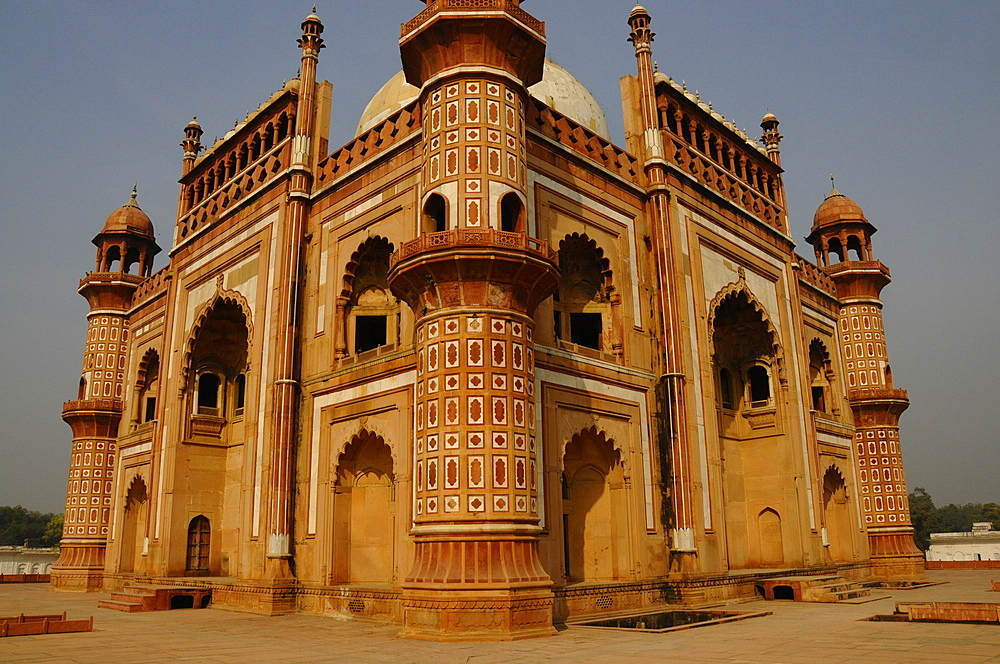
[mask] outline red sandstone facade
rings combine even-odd
[[[572,617],[752,593],[759,569],[838,570],[849,577],[914,578],[922,574],[909,520],[898,429],[907,394],[891,386],[878,297],[889,271],[871,257],[871,227],[858,206],[835,191],[818,210],[809,242],[816,246],[817,266],[796,254],[784,207],[778,120],[767,114],[762,147],[652,65],[651,15],[638,5],[628,18],[638,75],[622,79],[626,146],[611,144],[597,102],[568,73],[545,60],[545,26],[512,0],[431,0],[401,31],[403,70],[371,102],[352,142],[330,152],[327,139],[331,85],[316,78],[324,26],[314,13],[302,23],[300,74],[207,150],[196,120],[184,129],[181,188],[170,264],[154,274],[151,224],[133,200],[110,217],[98,239],[98,268],[80,286],[92,309],[81,391],[63,410],[74,436],[62,557],[53,571],[53,586],[66,589],[116,588],[131,580],[209,585],[215,604],[259,612],[336,612],[399,622],[406,636],[440,639],[512,639],[553,633],[553,623]]]

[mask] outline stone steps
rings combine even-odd
[[[139,612],[168,610],[180,608],[205,608],[211,600],[211,590],[203,588],[176,586],[127,585],[123,590],[112,592],[110,600],[102,600],[98,602],[98,607],[127,612]]]
[[[881,599],[885,596],[871,596],[870,588],[856,582],[850,581],[836,575],[818,575],[816,576],[796,576],[764,579],[759,585],[763,588],[765,599],[788,599],[805,602],[842,603],[862,603]]]

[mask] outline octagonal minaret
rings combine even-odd
[[[414,442],[413,536],[416,544],[414,566],[403,583],[404,635],[432,639],[516,639],[553,633],[551,582],[538,556],[539,514],[535,419],[533,317],[536,306],[558,288],[556,252],[527,234],[525,114],[529,86],[542,79],[545,42],[544,25],[520,9],[518,0],[490,0],[474,4],[455,0],[428,0],[426,10],[403,26],[400,47],[407,82],[420,87],[424,157],[421,178],[421,210],[416,239],[403,244],[392,257],[389,278],[393,292],[408,303],[415,313],[418,357]]]
[[[872,256],[871,237],[876,231],[857,203],[833,189],[815,213],[812,231],[807,240],[815,247],[817,262],[836,284],[840,305],[838,333],[847,374],[848,399],[855,419],[855,451],[860,480],[860,502],[868,536],[873,576],[884,579],[923,579],[923,556],[914,543],[902,458],[898,420],[909,404],[907,392],[893,387],[882,318],[881,291],[891,280],[888,268]]]
[[[112,480],[119,423],[124,408],[123,395],[129,331],[127,314],[135,290],[152,272],[152,259],[159,251],[150,219],[136,204],[136,192],[133,188],[131,199],[108,217],[101,232],[92,241],[98,248],[95,269],[80,282],[79,291],[89,302],[87,338],[77,400],[65,402],[62,415],[72,430],[73,440],[60,556],[52,569],[51,584],[62,590],[98,591],[102,589],[105,551],[107,543],[112,494]]]

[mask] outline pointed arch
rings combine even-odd
[[[249,368],[249,359],[252,355],[250,351],[253,346],[254,332],[251,309],[245,297],[237,291],[223,290],[220,286],[212,298],[201,306],[189,333],[185,348],[183,368],[190,376],[192,367],[193,356],[200,333],[207,323],[211,320],[213,312],[221,305],[233,306],[239,309],[243,316],[247,331],[246,363]]]
[[[375,235],[360,243],[356,251],[351,256],[345,267],[343,280],[342,297],[351,298],[355,293],[354,281],[359,277],[359,272],[365,262],[374,261],[381,262],[382,257],[385,257],[386,266],[388,269],[388,258],[394,250],[394,245],[385,238],[379,235]],[[360,273],[363,279],[363,272]]]
[[[335,327],[339,336],[335,352],[336,357],[341,358],[387,346],[392,347],[398,342],[399,304],[388,285],[389,258],[395,247],[386,238],[376,235],[365,240],[352,255],[345,268],[342,290],[338,301]]]
[[[619,464],[627,476],[628,472],[628,459],[627,452],[617,438],[609,435],[606,431],[595,423],[590,426],[586,426],[577,429],[573,435],[563,441],[561,454],[559,460],[559,471],[565,471],[565,464],[566,452],[570,445],[579,445],[583,437],[588,437],[600,445],[607,445],[613,450],[614,456],[610,461],[614,464]],[[591,415],[589,419],[594,422],[595,417]]]
[[[717,352],[715,345],[715,336],[717,315],[722,305],[728,301],[737,299],[742,295],[753,310],[759,314],[766,328],[771,341],[770,344],[775,358],[781,357],[782,351],[780,343],[780,337],[764,306],[749,288],[742,276],[736,282],[732,282],[721,289],[715,296],[709,305],[708,328],[709,349],[711,355],[715,356]]]
[[[610,262],[603,249],[592,239],[585,234],[574,233],[564,237],[559,244],[560,286],[554,297],[554,336],[558,339],[563,339],[580,347],[611,352],[620,357],[624,354],[621,311],[621,296],[616,292]]]
[[[386,448],[391,459],[392,470],[390,474],[391,481],[395,482],[395,469],[399,467],[399,459],[395,447],[389,444],[385,435],[374,426],[361,426],[354,435],[342,440],[332,452],[331,476],[335,485],[339,484],[343,462],[347,458],[356,455],[359,449],[371,443],[378,447]]]

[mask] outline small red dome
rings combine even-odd
[[[139,207],[136,202],[136,191],[133,190],[131,199],[123,206],[112,213],[107,219],[102,230],[102,234],[110,233],[115,234],[125,233],[142,236],[150,240],[155,240],[153,225],[150,219]]]
[[[826,227],[847,222],[854,222],[869,223],[862,209],[856,202],[833,189],[827,197],[815,212],[812,230],[813,232]]]

